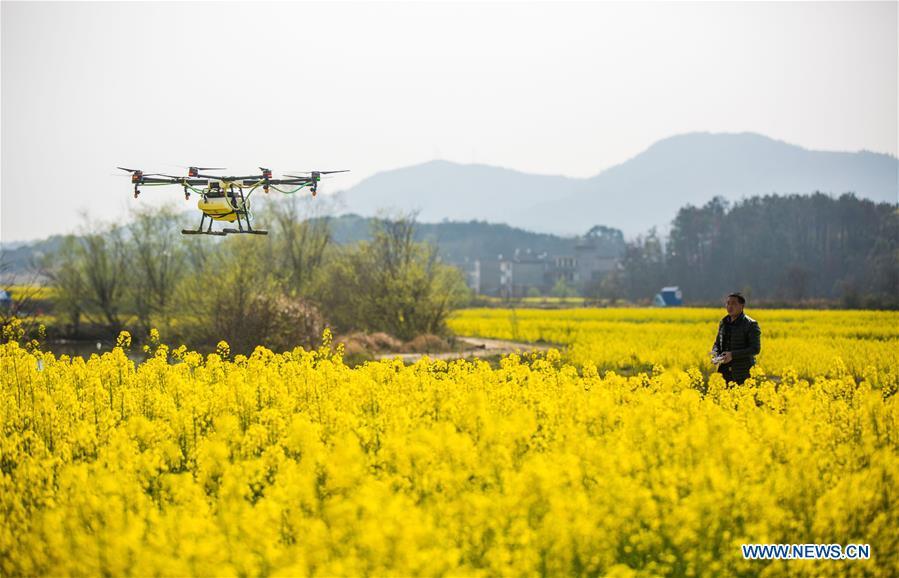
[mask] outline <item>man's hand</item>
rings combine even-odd
[[[732,352],[727,351],[729,352],[725,352],[724,351],[722,364],[726,364],[732,362],[733,358]]]

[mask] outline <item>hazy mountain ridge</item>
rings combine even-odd
[[[851,192],[874,201],[896,203],[899,193],[899,160],[889,155],[866,151],[854,152],[813,151],[753,133],[690,133],[663,139],[633,158],[587,179],[540,175],[481,165],[463,165],[440,160],[377,174],[344,192],[345,205],[354,213],[372,215],[385,208],[420,209],[421,221],[484,219],[534,231],[568,235],[581,234],[597,223],[621,229],[630,237],[657,226],[665,230],[679,208],[688,204],[701,205],[719,194],[732,202],[753,195],[824,192],[835,195]]]
[[[375,215],[379,211],[419,211],[420,221],[461,220],[465,221],[475,219],[504,223],[503,216],[517,204],[529,206],[549,198],[559,200],[584,182],[563,176],[533,175],[509,169],[477,164],[461,165],[440,159],[417,165],[378,173],[342,193],[349,212],[369,216]],[[485,203],[485,196],[502,189],[504,198],[514,205],[500,207],[493,203]]]
[[[53,253],[59,250],[66,237],[62,235],[54,235],[44,239],[24,242],[0,243],[0,282],[7,283],[15,282],[28,283],[43,279],[38,271],[41,259],[45,256]]]

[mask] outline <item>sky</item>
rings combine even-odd
[[[899,55],[897,2],[703,3],[274,3],[160,2],[42,3],[0,2],[0,128],[0,241],[28,240],[79,230],[85,213],[98,222],[124,218],[136,206],[184,200],[178,187],[148,189],[135,201],[128,178],[114,176],[116,165],[182,175],[187,165],[222,166],[239,173],[263,165],[278,172],[347,169],[352,171],[326,182],[323,191],[347,188],[376,173],[436,159],[501,166],[531,173],[587,177],[631,158],[662,138],[685,132],[754,132],[812,149],[897,153],[897,84]]]

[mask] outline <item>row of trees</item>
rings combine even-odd
[[[836,198],[818,193],[810,196],[798,195],[753,197],[732,205],[719,197],[700,207],[686,206],[678,212],[666,242],[654,230],[626,244],[621,270],[593,287],[597,296],[647,300],[664,285],[679,285],[690,301],[713,301],[732,290],[742,290],[757,300],[796,304],[810,300],[827,300],[851,307],[899,307],[899,213],[894,205],[859,199],[850,193]]]
[[[371,240],[347,245],[334,244],[322,201],[292,197],[267,204],[256,217],[271,228],[269,237],[230,236],[225,239],[180,236],[185,217],[169,208],[142,210],[126,226],[86,227],[82,235],[68,237],[60,250],[44,258],[41,266],[55,287],[54,313],[69,335],[80,336],[90,329],[112,335],[127,327],[145,335],[154,326],[165,332],[168,339],[181,340],[193,346],[208,347],[225,338],[235,351],[249,351],[258,343],[282,350],[298,345],[313,346],[327,324],[338,332],[383,331],[405,340],[423,333],[445,334],[447,314],[468,297],[462,274],[439,261],[433,247],[413,241],[414,215],[374,220]]]

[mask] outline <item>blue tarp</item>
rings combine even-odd
[[[654,297],[654,304],[658,306],[679,306],[683,304],[683,296],[678,286],[663,287],[660,292]]]

